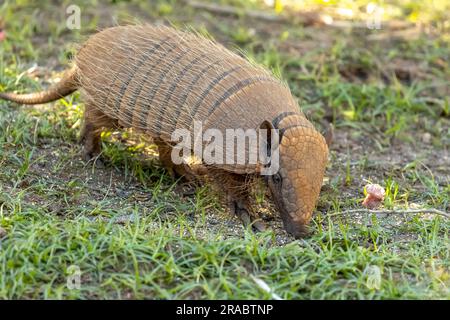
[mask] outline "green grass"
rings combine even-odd
[[[279,228],[280,219],[277,215],[267,218],[270,230],[259,235],[244,229],[236,219],[229,216],[216,194],[207,186],[197,189],[194,194],[185,193],[182,182],[172,180],[161,167],[155,155],[155,146],[146,144],[132,133],[105,133],[103,139],[106,168],[102,169],[82,162],[77,141],[84,104],[77,94],[49,105],[29,107],[0,102],[0,227],[5,235],[0,237],[0,298],[108,298],[271,299],[270,294],[259,288],[252,277],[264,280],[275,293],[285,299],[450,299],[450,269],[449,219],[431,215],[347,215],[338,212],[360,207],[366,182],[379,183],[387,189],[384,208],[397,209],[429,207],[450,211],[450,173],[448,169],[450,139],[449,96],[448,86],[450,77],[448,34],[367,44],[364,32],[345,34],[338,30],[323,28],[308,28],[287,24],[275,27],[240,17],[216,17],[184,7],[177,1],[108,1],[88,6],[86,1],[75,1],[82,7],[83,27],[81,31],[68,32],[51,2],[8,1],[0,7],[0,16],[6,20],[7,41],[0,43],[0,91],[14,90],[25,91],[37,90],[56,74],[46,71],[63,70],[73,50],[71,41],[78,41],[96,29],[97,24],[106,25],[111,23],[95,16],[100,10],[106,8],[119,19],[147,21],[166,18],[176,25],[188,24],[207,32],[231,48],[242,47],[250,58],[270,68],[286,80],[306,113],[320,129],[326,120],[335,123],[336,133],[325,183],[312,225],[312,238],[294,241]],[[74,265],[81,271],[81,288],[71,290],[66,286]],[[407,20],[423,8],[409,1],[402,9]],[[36,80],[25,72],[35,63],[45,68]],[[222,1],[243,7],[258,8],[260,2]],[[413,70],[408,74],[398,68],[401,60]]]

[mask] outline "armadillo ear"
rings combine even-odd
[[[333,140],[334,134],[334,129],[332,124],[330,123],[328,123],[328,125],[323,135],[328,146],[330,149],[331,144]]]
[[[260,127],[261,131],[261,139],[264,140],[260,142],[264,143],[264,147],[265,146],[267,151],[269,151],[268,154],[270,154],[270,151],[272,140],[271,130],[275,128],[274,127],[272,123],[269,121],[265,120],[261,123]]]
[[[260,128],[260,132],[259,137],[260,141],[260,151],[259,156],[263,167],[270,167],[271,163],[272,153],[272,149],[278,146],[278,134],[276,130],[273,130],[274,128],[273,124],[269,121],[266,120],[261,123]],[[277,142],[275,146],[273,142]]]

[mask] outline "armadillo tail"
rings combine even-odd
[[[0,98],[6,100],[22,104],[27,104],[29,105],[46,103],[57,100],[72,93],[77,90],[78,86],[77,77],[77,69],[74,65],[74,67],[67,71],[59,82],[52,86],[47,90],[44,91],[26,94],[17,94],[9,92],[0,92]]]

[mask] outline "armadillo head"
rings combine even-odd
[[[297,115],[288,117],[275,125],[275,129],[279,129],[279,171],[267,177],[269,189],[270,189],[276,206],[281,215],[286,230],[297,238],[303,237],[308,234],[308,230],[307,225],[311,219],[313,211],[317,202],[322,184],[323,178],[328,156],[328,146],[323,136],[313,127],[311,123],[302,116]]]

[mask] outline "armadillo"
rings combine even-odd
[[[223,131],[227,129],[276,129],[279,133],[279,170],[264,178],[287,232],[298,238],[309,234],[308,225],[318,200],[328,156],[328,146],[324,137],[306,118],[286,84],[269,71],[214,41],[194,33],[167,27],[147,25],[133,25],[107,28],[89,37],[79,49],[72,66],[58,83],[44,91],[30,94],[0,93],[0,98],[23,104],[40,104],[54,101],[79,89],[85,103],[84,122],[81,135],[84,146],[83,156],[88,160],[99,155],[101,151],[101,132],[106,129],[130,127],[153,138],[159,149],[161,162],[164,166],[182,176],[195,175],[186,165],[172,163],[170,156],[173,145],[171,134],[177,129],[183,128],[192,132],[194,121],[202,121],[203,130],[213,128]],[[249,164],[239,165],[205,165],[206,170],[221,184],[221,189],[227,193],[231,210],[250,222],[257,221],[251,199],[252,193],[246,182],[249,176],[262,177],[257,165]]]

